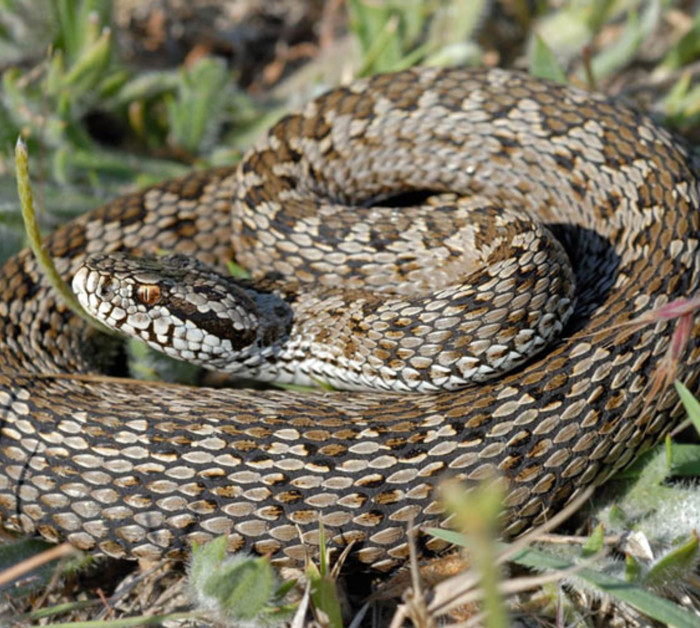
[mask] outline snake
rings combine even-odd
[[[502,69],[418,68],[361,79],[331,90],[276,123],[238,165],[198,171],[113,200],[61,226],[44,240],[58,271],[107,322],[164,349],[239,375],[310,384],[327,368],[334,390],[168,385],[116,376],[124,356],[120,344],[85,323],[59,298],[27,249],[10,258],[0,269],[0,516],[7,529],[119,558],[179,558],[192,546],[226,534],[229,549],[268,555],[279,565],[299,563],[322,538],[333,551],[352,545],[351,558],[366,567],[389,572],[409,555],[408,528],[450,525],[436,488],[447,477],[470,487],[497,477],[504,483],[503,536],[512,538],[547,520],[589,487],[598,485],[661,439],[685,416],[673,386],[654,386],[660,373],[671,374],[697,392],[700,325],[693,317],[672,367],[667,358],[678,336],[677,323],[654,313],[696,293],[700,284],[700,166],[684,140],[617,99]],[[444,550],[445,542],[422,533],[416,541],[425,553]],[[250,278],[234,282],[226,265],[232,261],[250,271]],[[152,306],[168,319],[149,320],[139,306]],[[230,352],[242,355],[243,367],[231,366]]]

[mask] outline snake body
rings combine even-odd
[[[444,284],[434,277],[464,259],[449,248],[450,214],[403,207],[406,194],[430,199],[453,193],[491,213],[510,208],[553,231],[572,261],[577,303],[562,336],[547,351],[499,378],[474,387],[423,394],[208,389],[61,376],[96,373],[100,359],[94,355],[95,335],[54,296],[29,252],[23,251],[0,268],[0,510],[5,526],[113,556],[150,558],[178,554],[191,543],[228,533],[231,548],[271,554],[281,563],[302,560],[306,544],[317,544],[321,520],[333,547],[354,541],[354,557],[378,569],[390,569],[408,556],[405,533],[408,522],[439,525],[443,517],[433,489],[441,478],[452,475],[471,484],[500,474],[507,479],[505,534],[514,535],[550,516],[586,486],[599,483],[665,434],[683,414],[674,392],[663,388],[649,403],[648,394],[674,333],[673,321],[662,320],[621,334],[620,327],[676,299],[696,294],[700,283],[700,167],[685,144],[646,117],[602,96],[501,70],[421,69],[364,79],[332,91],[279,122],[239,166],[196,173],[114,201],[58,229],[45,243],[67,281],[72,280],[88,253],[152,254],[157,248],[188,255],[220,270],[232,258],[260,277],[281,275],[296,282],[299,295],[320,276],[323,290],[342,282],[351,293],[378,267],[375,283]],[[376,344],[402,372],[416,355],[438,363],[443,335],[433,337],[423,355],[395,329]],[[502,268],[478,293],[489,311],[465,314],[486,325],[511,298]],[[694,321],[675,375],[697,390],[700,324]],[[425,273],[414,266],[431,238],[449,252]],[[331,332],[353,339],[361,324],[349,317],[350,331],[334,327],[334,318],[326,312],[327,326],[318,326],[319,342]],[[403,295],[378,298],[368,310],[392,299],[394,318]],[[509,309],[508,321],[527,316],[528,304]],[[446,302],[436,299],[427,309],[446,318]],[[406,306],[399,318],[409,319],[426,315]],[[391,216],[371,221],[382,204]],[[366,259],[367,242],[379,259]]]

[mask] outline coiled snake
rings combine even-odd
[[[320,518],[334,547],[356,541],[354,556],[379,569],[388,569],[406,558],[406,522],[437,523],[442,519],[432,487],[448,474],[472,483],[501,473],[508,480],[506,534],[513,535],[550,516],[583,487],[600,482],[666,433],[682,414],[675,393],[665,389],[648,404],[649,383],[668,348],[674,324],[662,321],[622,334],[618,326],[699,289],[700,169],[685,144],[646,118],[605,97],[500,70],[422,69],[375,77],[333,90],[277,124],[240,167],[196,173],[117,200],[60,228],[46,242],[59,270],[70,282],[87,252],[153,254],[157,248],[193,256],[220,269],[233,257],[266,282],[289,276],[296,287],[284,298],[299,302],[316,274],[324,291],[346,283],[350,303],[363,302],[366,316],[392,303],[383,319],[391,334],[373,337],[375,351],[414,381],[431,369],[451,384],[438,350],[459,341],[430,327],[430,321],[465,319],[488,326],[497,318],[528,323],[530,301],[519,293],[524,283],[540,284],[523,274],[517,286],[503,269],[484,279],[474,298],[485,306],[462,313],[463,305],[432,296],[421,312],[408,295],[363,296],[359,279],[374,272],[370,285],[398,283],[445,292],[449,273],[473,253],[454,252],[449,210],[444,209],[455,193],[480,216],[512,210],[549,228],[562,243],[574,267],[576,303],[572,318],[550,348],[496,380],[461,389],[429,393],[260,391],[156,386],[143,382],[75,379],[59,374],[94,373],[94,335],[54,297],[27,250],[8,261],[0,271],[0,512],[6,526],[115,556],[150,558],[179,552],[191,542],[229,533],[231,547],[272,554],[282,562],[303,558],[303,542],[316,543]],[[697,385],[700,326],[696,321],[676,375],[695,391]],[[352,314],[349,331],[334,327],[333,309],[314,330],[316,344],[329,345],[335,333],[351,346],[364,323]],[[485,227],[459,238],[498,250],[513,235]],[[397,376],[378,369],[373,377],[380,387]],[[466,335],[481,348],[479,332],[468,326]],[[425,273],[415,267],[422,257],[434,265]],[[416,199],[422,211],[405,206]]]

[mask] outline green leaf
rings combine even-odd
[[[227,269],[232,277],[238,279],[250,279],[251,275],[248,270],[238,264],[232,260],[226,262]]]
[[[639,561],[635,557],[630,554],[625,554],[625,581],[632,583],[639,583],[642,578],[643,569]]]
[[[576,571],[576,576],[582,579],[602,592],[628,604],[650,617],[676,628],[698,628],[698,618],[692,613],[666,599],[660,597],[635,584],[625,582],[607,574],[588,568],[582,568]],[[549,569],[562,571],[572,569],[575,564],[533,548],[528,548],[521,551],[514,556],[512,561],[521,565],[537,569]],[[502,548],[506,548],[507,544],[499,544]]]
[[[578,55],[585,46],[589,44],[594,35],[592,30],[590,17],[592,6],[584,7],[582,3],[577,3],[568,2],[562,10],[551,12],[544,12],[536,22],[536,28],[532,32],[528,53],[530,65],[537,45],[537,38],[544,40],[555,55],[557,59],[569,60]]]
[[[669,462],[671,474],[675,476],[695,477],[700,476],[700,445],[672,443],[669,449]]]
[[[615,475],[614,479],[630,480],[634,482],[633,486],[628,491],[639,494],[642,500],[648,500],[648,491],[654,491],[656,487],[662,486],[669,476],[670,471],[666,451],[665,443],[653,448],[644,454],[627,469]]]
[[[678,127],[688,127],[695,123],[700,117],[700,85],[693,84],[691,71],[686,71],[676,82],[670,90],[663,102],[669,124]]]
[[[695,615],[667,600],[657,596],[638,585],[623,581],[607,574],[586,567],[577,569],[576,575],[600,591],[629,604],[641,612],[657,620],[678,628],[698,628],[698,621]],[[574,563],[552,555],[544,551],[530,547],[520,551],[512,558],[512,562],[538,570],[566,571],[576,567]],[[466,546],[464,535],[448,530],[428,528],[427,532],[435,537],[457,546]],[[496,547],[500,552],[505,551],[510,547],[507,543],[499,542]]]
[[[111,0],[54,0],[52,4],[55,11],[55,20],[58,26],[58,32],[55,45],[63,50],[72,65],[85,48],[93,44],[99,37],[103,29],[108,26],[113,4]]]
[[[561,83],[567,83],[567,78],[565,72],[551,49],[539,35],[535,35],[535,40],[533,52],[530,61],[530,73],[534,76],[550,80]]]
[[[120,86],[117,92],[111,96],[108,104],[113,107],[125,107],[136,101],[151,99],[161,96],[166,93],[176,91],[180,80],[178,72],[174,71],[154,71],[152,72],[145,72],[131,78]]]
[[[426,532],[431,535],[452,545],[459,547],[468,547],[468,543],[464,534],[450,530],[448,530],[437,528],[426,528]]]
[[[611,17],[611,15],[617,3],[617,0],[593,0],[593,3],[581,3],[590,10],[587,16],[587,21],[592,31],[596,32],[602,28]]]
[[[362,52],[362,61],[358,75],[370,75],[380,72],[395,71],[416,64],[439,45],[435,38],[430,36],[421,45],[420,38],[426,30],[429,15],[434,12],[429,0],[390,0],[380,3],[370,0],[349,0],[347,4],[350,21],[350,29],[359,41]]]
[[[104,73],[109,63],[112,51],[112,38],[110,30],[105,30],[100,36],[98,40],[83,51],[62,81],[63,87],[70,87],[74,89],[78,87],[79,91],[88,91],[104,78]]]
[[[226,550],[227,540],[226,536],[221,536],[210,542],[203,545],[194,544],[192,550],[192,559],[189,571],[189,577],[192,585],[198,590],[203,587],[209,574],[223,561],[226,555]]]
[[[603,550],[604,546],[605,529],[603,523],[599,523],[591,534],[582,548],[581,555],[582,558],[586,558],[597,554]]]
[[[351,32],[358,38],[363,54],[362,70],[358,74],[369,74],[390,68],[403,56],[398,30],[399,24],[399,17],[388,4],[369,2],[365,0],[348,0],[349,23]]]
[[[15,147],[15,167],[20,205],[29,244],[41,271],[44,277],[60,297],[65,305],[75,314],[82,318],[95,329],[112,335],[114,334],[86,312],[71,289],[57,269],[51,256],[43,245],[43,241],[36,214],[32,187],[29,172],[29,156],[26,144],[19,138]]]
[[[273,599],[276,587],[274,570],[266,558],[252,559],[248,558],[224,562],[215,573],[212,573],[204,588],[204,592],[220,602],[224,615],[240,621],[252,620],[259,616],[268,604]]]
[[[630,63],[642,43],[644,34],[644,25],[648,23],[648,19],[644,21],[640,20],[636,12],[631,12],[625,21],[624,29],[620,37],[612,44],[607,46],[598,54],[594,57],[591,63],[593,76],[598,80],[607,77],[620,68]],[[652,6],[658,6],[656,2],[652,2]],[[645,14],[649,16],[654,14]]]
[[[217,611],[224,620],[235,623],[245,621],[259,620],[264,615],[271,616],[281,611],[274,605],[277,586],[275,571],[267,558],[253,558],[239,553],[226,558],[227,537],[223,536],[201,547],[197,546],[193,548],[192,559],[189,575],[190,582],[200,602],[204,605]]]
[[[182,164],[176,162],[100,149],[84,150],[74,147],[70,149],[66,148],[56,151],[54,158],[59,163],[55,164],[57,170],[63,170],[62,175],[67,177],[71,175],[75,176],[79,173],[95,173],[102,184],[102,177],[108,178],[112,181],[130,181],[142,186],[152,184],[169,177],[175,177],[186,173],[189,169]]]
[[[275,592],[275,598],[280,599],[284,598],[296,585],[299,582],[295,579],[291,579],[283,582],[278,588]]]
[[[490,5],[486,0],[472,0],[468,3],[461,0],[450,0],[439,5],[435,12],[431,21],[427,40],[435,50],[465,44],[473,35]]]
[[[625,513],[621,507],[617,505],[613,505],[610,509],[609,514],[609,518],[610,522],[614,524],[619,526],[623,526],[627,525],[627,517]]]
[[[699,435],[700,433],[700,403],[686,387],[682,382],[677,380],[673,383],[689,417]]]
[[[331,572],[328,562],[328,553],[326,544],[325,529],[321,520],[319,526],[320,544],[319,542],[320,569],[310,560],[306,572],[311,586],[310,595],[315,611],[322,615],[321,625],[329,625],[335,628],[343,628],[342,614],[336,584]]]
[[[438,66],[438,67],[462,65],[478,65],[483,53],[482,48],[475,42],[462,42],[454,44],[443,46],[437,51],[427,56],[423,61],[423,65]]]
[[[230,81],[230,76],[223,60],[216,58],[202,58],[192,67],[180,72],[176,97],[166,100],[170,130],[169,143],[175,147],[182,148],[195,155],[209,148],[222,122],[221,116],[226,102],[227,90],[226,88]]]
[[[673,548],[655,562],[644,577],[643,584],[657,588],[669,587],[675,585],[676,581],[693,572],[697,564],[700,553],[697,533],[693,533],[685,542]]]
[[[336,628],[343,628],[342,615],[335,581],[328,575],[324,576],[314,563],[309,563],[306,572],[308,578],[311,584],[311,597],[315,610],[323,615],[325,620],[322,624],[326,624]]]
[[[377,35],[371,40],[371,44],[368,48],[364,56],[364,62],[358,73],[361,76],[374,74],[380,72],[387,72],[393,70],[400,61],[403,56],[403,52],[400,47],[399,42],[399,29],[400,23],[398,15],[390,15]]]
[[[683,67],[700,57],[700,9],[697,9],[692,26],[688,32],[674,45],[670,49],[666,54],[661,65],[670,70],[675,70]]]

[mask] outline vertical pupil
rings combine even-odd
[[[161,296],[160,288],[156,285],[142,285],[138,287],[137,295],[139,300],[144,304],[148,305],[152,305],[158,302]]]

